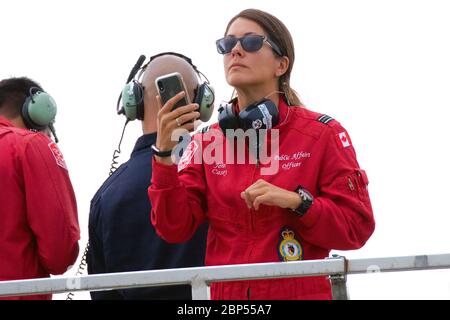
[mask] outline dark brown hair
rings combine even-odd
[[[4,114],[5,116],[13,118],[21,114],[21,110],[26,98],[29,94],[30,88],[35,87],[39,89],[39,90],[43,90],[41,86],[36,82],[26,77],[22,77],[18,78],[12,78],[4,79],[0,81],[0,113]]]
[[[256,22],[267,34],[271,41],[273,41],[281,50],[284,56],[288,57],[289,61],[289,65],[287,70],[279,79],[279,90],[285,93],[286,98],[290,105],[302,105],[302,104],[298,95],[290,86],[290,78],[295,58],[295,56],[293,40],[289,31],[282,21],[269,13],[256,9],[246,9],[239,13],[230,20],[226,28],[225,35],[226,35],[232,23],[239,18],[244,18]]]

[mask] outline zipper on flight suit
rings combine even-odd
[[[259,150],[259,135],[257,132],[257,136],[256,157],[256,162],[250,182],[249,186],[253,184],[255,181],[256,172],[258,171],[260,167]],[[256,213],[255,209],[253,207],[249,209],[250,217],[250,232],[254,232],[255,231],[255,227],[254,223],[255,221],[254,216]],[[247,299],[250,300],[251,298],[251,292],[250,281],[247,280],[248,286],[246,291]],[[249,262],[253,249],[253,244],[251,244],[249,250],[250,248],[249,253],[247,258],[247,262]],[[250,152],[249,153],[249,163],[250,161]],[[250,147],[249,150],[250,151]]]
[[[250,210],[250,223],[251,231],[253,232],[255,228],[254,227],[254,219],[255,209],[252,207]],[[251,183],[252,185],[255,181],[255,177],[256,173],[259,168],[259,164],[257,160],[257,162],[255,168],[253,172],[252,179],[251,178]]]
[[[351,177],[347,177],[348,181],[348,185],[350,189],[350,190],[354,191],[355,189],[355,188],[352,182]]]

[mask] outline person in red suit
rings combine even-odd
[[[190,131],[197,106],[191,104],[172,110],[172,106],[181,98],[182,93],[166,103],[159,112],[158,132],[153,161],[153,174],[148,193],[153,205],[151,215],[152,223],[163,238],[171,242],[183,242],[190,238],[198,226],[206,219],[209,223],[206,259],[207,266],[321,259],[328,257],[331,249],[350,250],[362,247],[374,231],[375,223],[367,187],[368,181],[365,171],[360,168],[349,134],[340,123],[329,116],[311,111],[304,107],[290,85],[290,77],[294,61],[294,48],[292,38],[286,26],[275,16],[259,10],[249,9],[241,12],[231,19],[222,38],[216,42],[218,52],[224,56],[223,61],[226,80],[235,90],[236,96],[230,103],[219,108],[218,122],[192,138],[177,166],[168,151],[175,149],[177,142],[170,137],[173,130],[182,128]],[[325,276],[278,279],[268,279],[211,283],[211,299],[332,299],[330,280]]]
[[[54,131],[53,123],[56,115],[56,105],[50,95],[44,92],[41,86],[32,80],[24,77],[0,80],[0,259],[0,281],[51,277],[50,274],[56,275],[63,274],[76,261],[79,250],[78,241],[80,237],[76,200],[64,158],[56,143],[49,138],[49,134]],[[41,295],[6,297],[6,299],[51,299],[51,294]]]

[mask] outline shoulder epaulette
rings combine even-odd
[[[327,124],[333,120],[334,120],[333,118],[325,114],[323,114],[316,119],[316,120],[322,123]]]

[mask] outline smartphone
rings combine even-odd
[[[167,74],[159,77],[155,79],[155,84],[163,105],[170,99],[183,90],[185,92],[185,96],[174,105],[172,109],[173,110],[179,107],[184,106],[190,104],[190,98],[181,74],[177,72]]]

